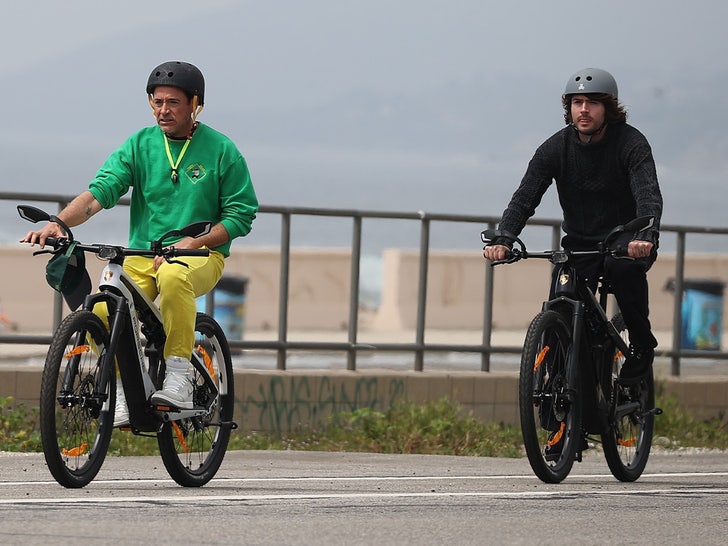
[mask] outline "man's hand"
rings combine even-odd
[[[489,246],[486,246],[483,251],[483,254],[486,259],[492,261],[502,261],[508,259],[508,254],[510,250],[507,246],[503,245],[493,245]]]
[[[42,250],[48,237],[62,238],[66,237],[66,235],[60,226],[54,222],[48,222],[41,230],[28,232],[24,238],[19,241],[22,243],[30,243],[32,247],[38,242]]]
[[[652,242],[640,240],[633,240],[629,242],[627,252],[628,256],[634,258],[642,258],[649,257],[652,251],[654,246]]]

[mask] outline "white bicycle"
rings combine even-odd
[[[210,231],[210,223],[202,222],[166,234],[149,249],[135,249],[103,244],[81,244],[74,240],[70,229],[56,217],[34,207],[21,205],[18,209],[20,216],[32,222],[55,220],[66,232],[67,238],[50,238],[45,242],[55,251],[43,250],[33,254],[66,252],[91,253],[108,262],[101,275],[97,292],[86,296],[82,308],[69,314],[56,329],[45,361],[40,391],[40,429],[43,448],[49,470],[58,483],[69,488],[80,488],[93,481],[104,461],[113,431],[118,369],[129,411],[130,431],[137,435],[156,436],[163,462],[170,476],[181,486],[200,487],[212,479],[222,463],[232,430],[238,427],[232,420],[234,407],[233,373],[230,351],[224,332],[212,317],[198,312],[196,319],[196,340],[191,361],[194,368],[193,408],[188,410],[150,403],[150,396],[161,387],[165,374],[165,365],[162,353],[166,338],[159,309],[122,269],[125,256],[163,256],[168,262],[186,265],[178,257],[207,255],[208,251],[166,248],[165,241],[185,236],[198,237]],[[109,312],[108,328],[93,311],[95,305],[104,302]]]

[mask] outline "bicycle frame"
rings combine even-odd
[[[159,375],[159,367],[162,361],[161,354],[165,338],[161,315],[158,308],[123,270],[123,257],[114,257],[102,271],[99,284],[99,292],[87,296],[83,306],[84,310],[93,311],[97,304],[105,303],[109,312],[108,319],[110,336],[109,344],[95,393],[101,397],[101,387],[106,384],[117,365],[128,404],[130,419],[133,428],[145,432],[157,432],[164,422],[203,415],[209,410],[209,406],[187,410],[176,410],[163,406],[151,406],[148,401],[158,387],[155,383]],[[192,363],[216,396],[218,391],[205,365],[195,354]],[[149,343],[144,346],[141,333],[145,333]],[[150,364],[148,369],[145,364],[145,356],[149,358]]]
[[[582,347],[583,335],[587,326],[585,316],[587,311],[594,312],[597,316],[597,322],[604,327],[605,332],[623,354],[628,354],[629,348],[627,343],[621,336],[607,315],[607,299],[608,295],[607,282],[604,278],[600,278],[597,283],[596,293],[592,291],[574,268],[567,262],[559,264],[556,276],[559,286],[555,287],[556,297],[543,304],[543,310],[546,310],[563,307],[566,303],[571,309],[572,338],[576,347]],[[578,353],[573,353],[571,359],[578,359]],[[570,369],[574,369],[576,362],[572,360]],[[569,377],[569,381],[575,381],[573,374]],[[581,254],[595,253],[590,251]],[[576,252],[572,254],[580,254]]]
[[[592,256],[596,259],[609,256],[618,259],[626,255],[626,248],[620,245],[610,246],[610,242],[629,232],[637,233],[652,225],[654,218],[642,217],[614,229],[595,249],[574,251],[558,250],[529,253],[520,239],[506,232],[491,229],[481,232],[481,240],[487,244],[517,244],[504,258],[491,264],[511,263],[528,258],[548,259],[555,267],[552,295],[529,326],[524,344],[519,375],[519,406],[525,450],[532,468],[538,477],[548,483],[559,483],[569,474],[574,461],[581,461],[582,451],[589,448],[587,436],[599,433],[607,462],[614,476],[621,481],[634,481],[641,475],[648,459],[653,428],[652,417],[662,412],[654,406],[654,386],[651,372],[636,385],[627,387],[617,379],[631,351],[623,336],[626,325],[619,313],[611,320],[606,316],[610,282],[603,275],[593,284],[581,276],[574,266],[572,258]],[[546,357],[554,349],[554,357]]]

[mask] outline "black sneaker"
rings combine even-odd
[[[642,349],[630,346],[630,352],[627,356],[625,362],[620,371],[618,381],[623,385],[632,385],[637,384],[647,375],[651,368],[654,358],[654,349]]]
[[[544,452],[544,457],[546,461],[552,462],[558,460],[563,449],[563,434],[555,443],[551,443],[554,439],[561,431],[553,431],[549,436]],[[581,438],[581,442],[577,452],[582,452],[588,449],[589,447],[586,437],[582,435]]]

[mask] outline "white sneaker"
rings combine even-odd
[[[116,382],[116,397],[113,427],[126,427],[130,425],[128,408],[121,379],[117,377]]]
[[[166,359],[166,373],[162,390],[155,392],[151,397],[151,402],[158,405],[164,405],[173,406],[182,409],[193,409],[193,404],[192,397],[193,391],[192,374],[193,368],[189,360],[183,357],[171,356]]]

